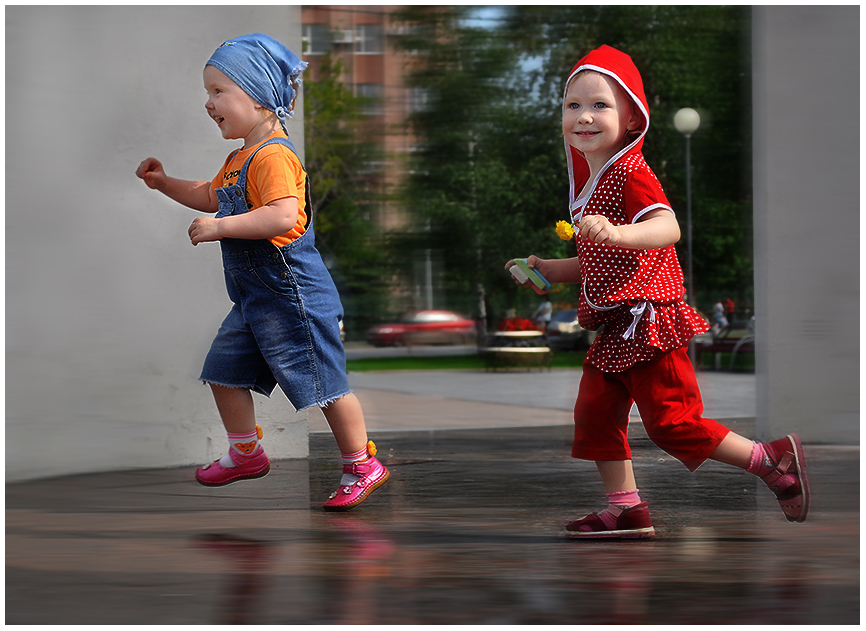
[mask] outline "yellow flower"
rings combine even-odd
[[[575,231],[572,225],[565,221],[561,220],[556,223],[556,232],[559,237],[563,240],[570,240],[574,238]]]

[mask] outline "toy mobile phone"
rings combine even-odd
[[[515,265],[510,268],[511,273],[518,281],[522,283],[528,280],[532,282],[537,287],[542,290],[549,290],[551,286],[549,282],[536,270],[529,267],[526,259],[515,259]]]

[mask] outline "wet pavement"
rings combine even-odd
[[[749,474],[712,462],[692,474],[655,447],[635,421],[631,435],[642,498],[649,501],[657,534],[653,540],[626,542],[572,541],[561,536],[565,522],[603,507],[603,488],[593,464],[571,459],[569,413],[558,404],[545,408],[527,394],[519,405],[506,397],[486,402],[484,393],[519,388],[483,373],[438,375],[451,390],[429,390],[432,377],[412,380],[398,374],[350,378],[364,405],[372,435],[393,478],[367,502],[349,513],[324,513],[320,508],[339,476],[332,436],[312,428],[309,459],[275,461],[268,477],[212,490],[195,484],[191,467],[74,476],[6,485],[6,624],[746,624],[859,624],[859,448],[806,444],[813,501],[805,524],[787,524],[770,491]],[[745,436],[754,435],[754,418],[734,413],[724,421]],[[575,376],[547,372],[547,386]],[[523,387],[536,388],[539,377],[526,377]],[[469,384],[474,381],[479,394],[472,399]],[[740,392],[748,410],[748,385]]]

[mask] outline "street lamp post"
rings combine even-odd
[[[691,206],[690,148],[690,137],[698,128],[700,124],[700,117],[697,111],[691,108],[682,108],[674,115],[674,124],[677,130],[685,136],[686,190],[687,226],[687,300],[691,306],[695,307],[695,298],[693,276],[693,252]],[[694,365],[695,360],[694,345],[690,344],[689,354]]]

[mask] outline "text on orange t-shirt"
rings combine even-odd
[[[251,211],[276,200],[288,197],[298,198],[298,219],[294,228],[286,234],[275,236],[269,239],[276,247],[281,247],[293,241],[304,234],[307,222],[305,191],[306,174],[297,156],[287,147],[278,143],[273,143],[261,149],[254,157],[247,171],[246,192],[247,209]],[[230,155],[223,168],[211,182],[214,189],[235,184],[246,161],[260,145],[256,145],[248,149],[242,149]],[[272,135],[269,139],[283,134],[278,132]]]

